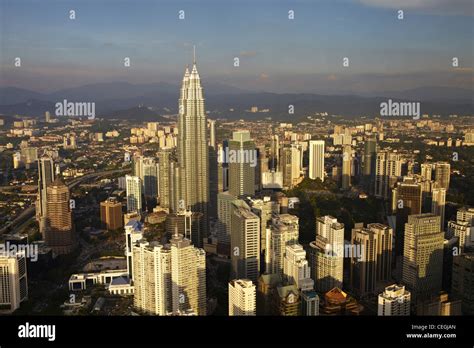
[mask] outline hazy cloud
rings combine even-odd
[[[255,57],[257,54],[257,52],[255,51],[241,51],[240,54],[241,57]]]
[[[414,10],[419,13],[438,14],[463,15],[470,16],[474,16],[474,2],[471,0],[355,0],[361,3],[368,6],[395,9],[410,10]]]

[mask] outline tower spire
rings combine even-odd
[[[193,65],[197,64],[196,63],[196,47],[197,46],[193,45]]]

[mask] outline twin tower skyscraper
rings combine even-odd
[[[207,122],[203,92],[194,54],[192,70],[187,67],[185,71],[180,92],[179,103],[178,130],[178,146],[177,150],[178,160],[178,165],[175,172],[177,185],[171,194],[174,194],[176,205],[175,209],[180,210],[188,209],[194,212],[202,213],[202,224],[201,228],[202,236],[206,236],[208,232],[210,195],[209,186],[209,152]]]

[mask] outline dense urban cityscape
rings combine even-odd
[[[2,312],[78,315],[82,314],[225,315],[473,315],[474,244],[473,167],[474,123],[472,117],[422,115],[418,120],[347,119],[321,111],[309,116],[304,122],[284,123],[269,120],[245,121],[211,120],[206,115],[201,81],[195,61],[185,72],[180,93],[178,115],[166,115],[167,121],[139,123],[98,119],[54,118],[48,110],[41,120],[17,116],[2,128],[2,191],[2,228],[5,250],[16,249],[38,254],[35,260],[15,255],[1,258],[11,283]],[[252,113],[259,112],[259,106],[249,106]]]
[[[314,6],[302,0],[300,10],[281,4],[265,16],[242,20],[246,7],[235,9],[235,19],[211,1],[223,17],[217,23],[243,21],[241,30],[251,36],[238,43],[238,54],[225,44],[227,71],[220,66],[222,58],[213,46],[222,33],[207,34],[206,40],[197,38],[206,27],[193,21],[203,15],[195,4],[172,10],[175,18],[163,20],[162,27],[186,26],[167,41],[141,40],[162,47],[163,55],[143,49],[125,33],[115,42],[104,32],[91,34],[98,22],[80,22],[84,18],[94,19],[87,0],[83,10],[49,6],[51,18],[66,17],[56,28],[67,28],[50,48],[65,55],[48,66],[39,47],[53,41],[38,41],[30,52],[19,49],[35,29],[28,27],[16,38],[17,23],[6,17],[0,89],[0,317],[19,318],[17,338],[45,338],[55,342],[55,325],[34,325],[22,318],[132,317],[269,317],[309,317],[320,321],[357,316],[361,318],[403,317],[414,326],[401,328],[402,341],[430,329],[423,339],[456,339],[459,329],[450,321],[436,326],[416,318],[474,316],[474,120],[473,51],[463,48],[443,56],[443,68],[433,53],[407,61],[394,52],[380,67],[373,63],[386,36],[361,46],[348,44],[347,52],[330,55],[331,39],[318,42],[327,49],[314,74],[304,70],[313,65],[304,46],[311,39],[304,26],[294,29],[299,16],[314,30],[319,24],[308,24],[305,9]],[[408,54],[429,47],[416,48],[406,29],[393,29],[405,21],[410,29],[412,15],[437,34],[447,6],[423,1],[403,9],[383,1],[343,0],[320,6],[329,14],[346,6],[373,25],[374,13],[394,22],[380,30],[391,36]],[[131,53],[117,55],[111,69],[89,62],[80,37],[92,38],[96,59],[117,52],[120,41]],[[449,35],[438,39],[452,46],[451,36],[469,26],[465,20],[474,15],[455,10],[446,16]],[[265,35],[285,37],[294,30],[305,38],[286,47],[284,43],[264,40]],[[23,8],[6,0],[0,8],[17,16]],[[132,20],[143,33],[145,12]],[[270,35],[265,24],[283,22]],[[70,47],[67,29],[79,39]],[[441,46],[430,33],[427,44]],[[119,19],[128,10],[111,10]],[[30,59],[38,51],[38,69]],[[77,54],[75,69],[66,65]],[[300,60],[282,68],[292,56]],[[364,29],[356,28],[354,36],[365,35]],[[422,63],[433,69],[410,68]],[[461,36],[458,43],[469,43],[469,37]],[[401,58],[407,74],[396,65]],[[338,36],[348,31],[334,29]],[[280,11],[284,19],[273,18]]]

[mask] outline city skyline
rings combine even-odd
[[[253,343],[359,343],[469,343],[474,309],[474,61],[472,0],[279,0],[179,1],[81,0],[17,1],[1,0],[0,80],[0,322],[0,329],[6,344],[49,342],[87,344],[91,342],[141,344],[145,335],[157,343],[169,339],[175,343],[223,342],[215,333],[226,332],[226,341],[246,341],[245,330],[271,320],[272,332],[258,331]],[[384,342],[375,333],[384,331]]]

